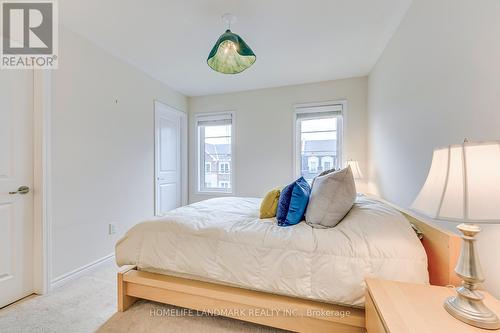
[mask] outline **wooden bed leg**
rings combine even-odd
[[[126,282],[124,282],[123,277],[128,271],[136,269],[136,265],[126,265],[121,267],[117,274],[117,280],[118,302],[118,312],[124,312],[137,301],[137,297],[128,296],[126,293]]]

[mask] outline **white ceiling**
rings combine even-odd
[[[63,0],[59,2],[61,23],[71,30],[82,35],[115,55],[186,95],[194,96],[322,81],[367,75],[372,68],[406,12],[412,0],[197,0]],[[228,11],[237,16],[238,21],[232,26],[232,31],[240,35],[257,55],[257,62],[250,68],[239,75],[226,75],[215,72],[207,66],[206,59],[210,50],[219,36],[226,28],[219,17]]]

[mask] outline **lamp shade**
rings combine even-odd
[[[225,33],[221,35],[209,54],[207,61],[208,65],[214,70],[226,74],[236,74],[242,72],[253,64],[256,60],[256,56],[251,49],[243,40],[239,35],[233,33],[228,29]]]
[[[493,142],[465,143],[459,145],[454,145],[434,150],[431,167],[423,187],[412,205],[413,209],[433,218],[451,221],[475,223],[500,223],[500,141]]]
[[[363,175],[360,169],[359,164],[357,160],[348,160],[346,163],[346,167],[350,166],[351,168],[354,179],[359,179],[363,178]]]

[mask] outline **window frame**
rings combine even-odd
[[[325,161],[324,159],[328,157],[324,157],[322,158],[320,163],[323,171],[328,170],[330,170],[333,166],[333,160],[329,161],[331,160]],[[328,163],[329,164],[328,167],[324,166]],[[330,160],[330,157],[329,158]]]
[[[225,189],[228,188],[229,190],[229,184],[230,185],[229,181],[219,181],[219,184],[227,184],[228,186],[228,187],[222,187],[224,186],[220,187]]]
[[[234,111],[224,111],[222,112],[203,112],[195,114],[193,118],[195,135],[195,150],[196,154],[195,158],[196,162],[196,176],[195,193],[201,195],[235,195],[235,176],[234,172],[235,168],[235,127],[236,119]],[[231,188],[208,188],[205,186],[206,182],[202,171],[204,171],[205,163],[205,159],[202,158],[201,151],[200,136],[198,122],[204,118],[211,118],[215,119],[219,117],[223,120],[229,116],[231,119],[231,161],[229,167],[230,180]],[[216,171],[219,172],[218,166]]]
[[[204,162],[205,166],[205,170],[204,168],[205,174],[206,172],[212,172],[212,170],[211,163],[209,162],[204,161],[206,162]],[[207,165],[208,167],[208,171],[207,170]]]
[[[230,174],[231,172],[231,163],[229,162],[220,162],[218,165],[218,172],[221,174]],[[227,165],[227,173],[226,170],[222,168],[223,165]]]
[[[308,171],[311,173],[315,172],[314,173],[318,172],[319,165],[320,163],[319,158],[316,156],[311,156],[309,157],[308,158]],[[313,165],[312,161],[315,161],[315,170],[314,170],[310,167]]]
[[[308,114],[316,114],[324,112],[330,112],[327,110],[321,110],[321,108],[325,109],[332,106],[341,108],[340,114],[335,117],[339,118],[337,121],[338,140],[337,141],[338,165],[333,165],[334,168],[342,168],[344,164],[343,149],[344,138],[345,136],[344,129],[346,128],[347,116],[347,100],[336,100],[331,101],[308,103],[302,103],[293,105],[293,143],[293,173],[296,178],[301,177],[301,132],[299,122],[299,115]],[[301,119],[308,119],[306,117]]]

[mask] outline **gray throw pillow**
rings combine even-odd
[[[311,188],[314,184],[314,182],[317,177],[320,177],[336,171],[333,167],[332,169],[326,170],[322,172],[314,178],[313,179],[311,184]]]
[[[306,212],[306,223],[316,228],[329,228],[334,227],[342,220],[352,207],[356,198],[356,189],[351,169],[349,167],[323,176],[316,177],[312,189]]]
[[[333,169],[326,170],[320,173],[317,177],[320,177],[336,171],[336,169],[335,168],[331,168]]]

